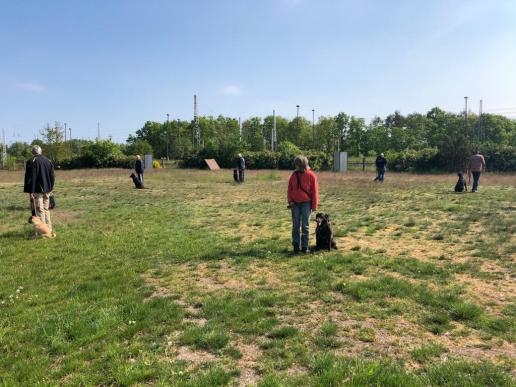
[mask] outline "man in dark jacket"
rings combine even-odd
[[[144,180],[143,176],[144,172],[144,163],[140,156],[141,155],[136,155],[135,170],[136,173],[142,184],[143,185],[144,184]]]
[[[384,173],[385,175],[387,161],[382,152],[381,154],[376,157],[375,163],[377,171],[377,175],[374,181],[378,181],[383,182],[384,180]]]
[[[242,183],[244,182],[244,176],[245,164],[245,160],[240,152],[238,155],[237,161],[238,177],[239,182]]]
[[[50,230],[52,230],[52,225],[50,217],[49,204],[53,189],[55,180],[54,171],[54,167],[51,161],[42,155],[42,151],[40,146],[34,145],[31,150],[33,158],[27,161],[24,182],[24,192],[29,193],[31,202],[34,207],[37,216],[47,225]]]

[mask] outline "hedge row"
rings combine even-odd
[[[124,157],[126,156],[119,157],[111,156],[100,159],[89,156],[79,156],[77,157],[65,160],[59,162],[56,166],[62,169],[71,169],[94,168],[121,168],[130,169],[134,168],[134,157]]]
[[[262,152],[243,151],[242,154],[246,161],[246,168],[253,169],[292,169],[295,155],[281,152],[261,151]],[[222,152],[213,151],[209,152],[202,151],[192,154],[187,157],[180,162],[180,167],[185,168],[206,168],[204,159],[215,159],[221,168],[234,168],[236,165],[236,157],[233,155],[228,155]],[[311,168],[315,170],[330,170],[333,164],[333,158],[322,152],[311,151],[302,153],[308,158]]]
[[[437,148],[424,148],[426,149],[416,150],[409,149],[399,152],[387,152],[386,157],[388,161],[388,169],[395,171],[414,171],[418,172],[439,171],[446,171],[448,165],[439,152]],[[505,172],[512,172],[516,171],[516,147],[507,145],[491,144],[484,144],[483,148],[479,150],[485,157],[487,169],[490,171]],[[463,165],[457,166],[457,172],[466,167],[468,155],[464,155]]]

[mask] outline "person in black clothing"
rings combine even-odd
[[[245,182],[244,181],[245,161],[245,160],[240,152],[238,155],[237,161],[238,177],[238,181],[241,183]]]
[[[136,173],[139,180],[141,181],[142,185],[144,185],[144,180],[143,176],[144,172],[144,163],[140,156],[141,155],[136,155],[135,170]]]
[[[378,155],[375,161],[376,168],[377,172],[377,175],[374,181],[378,181],[383,182],[384,180],[384,176],[386,169],[387,161],[382,152],[380,155]]]
[[[50,201],[55,182],[54,167],[51,161],[42,155],[42,151],[40,146],[34,145],[31,150],[34,157],[26,162],[26,166],[24,184],[24,192],[30,195],[31,206],[35,212],[35,216],[39,217],[48,227],[52,232],[52,226],[49,209]]]

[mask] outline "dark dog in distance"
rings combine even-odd
[[[238,169],[234,168],[236,169],[233,169],[233,177],[235,182],[239,182]]]
[[[317,224],[315,232],[316,234],[316,250],[320,250],[325,249],[329,251],[333,248],[333,249],[337,249],[337,245],[333,238],[333,232],[331,224],[329,220],[329,215],[324,213],[317,213],[315,220]]]
[[[132,173],[130,176],[132,179],[136,189],[144,189],[144,185],[135,173]]]
[[[466,192],[467,190],[467,186],[466,181],[464,178],[463,173],[458,173],[458,180],[455,186],[455,192]]]

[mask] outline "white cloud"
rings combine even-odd
[[[237,86],[233,85],[227,85],[223,87],[220,89],[221,94],[237,96],[242,94],[242,90]]]
[[[23,83],[17,83],[15,86],[16,89],[30,92],[35,93],[39,93],[45,91],[45,86],[41,84],[35,83],[25,82]]]

